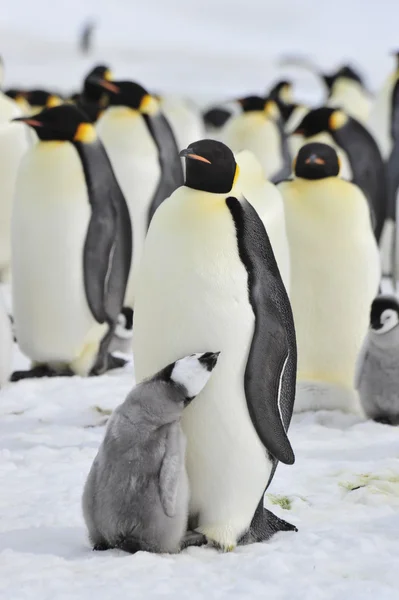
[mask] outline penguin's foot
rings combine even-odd
[[[97,542],[93,547],[93,551],[106,551],[112,548],[111,547],[107,542]]]
[[[247,545],[247,544],[263,542],[269,540],[272,536],[280,531],[298,531],[297,527],[278,517],[261,505],[259,505],[256,511],[248,532],[241,537],[239,541],[239,545]]]
[[[208,543],[223,552],[231,552],[235,549],[237,545],[237,541],[233,533],[229,528],[225,526],[226,527],[200,527],[196,530],[201,533],[205,536]]]
[[[108,371],[111,370],[123,367],[128,361],[122,358],[118,357],[111,354],[107,354],[105,360],[97,360],[96,363],[90,372],[90,376],[97,376],[103,374]]]
[[[188,547],[193,546],[201,546],[207,544],[207,540],[205,536],[201,533],[192,530],[188,530],[185,535],[181,542],[180,549],[182,550]]]
[[[38,365],[27,371],[14,371],[11,376],[10,379],[11,382],[16,382],[25,379],[35,378],[52,377],[59,377],[72,376],[73,372],[69,369],[60,370],[58,371],[53,369],[46,365]]]

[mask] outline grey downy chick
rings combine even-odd
[[[155,375],[134,388],[123,403],[113,413],[109,421],[104,439],[94,461],[85,485],[82,502],[84,517],[93,549],[102,550],[117,548],[133,553],[140,550],[163,553],[174,553],[179,551],[187,529],[189,496],[189,486],[185,463],[185,438],[180,425],[183,409],[205,386],[217,362],[218,354],[209,352],[187,356],[169,365]]]
[[[356,379],[356,387],[359,392],[360,400],[365,414],[370,418],[378,422],[393,425],[399,425],[399,302],[394,296],[379,296],[373,302],[370,315],[370,327],[358,360]]]

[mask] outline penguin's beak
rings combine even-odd
[[[19,122],[24,123],[34,128],[42,127],[43,123],[33,118],[25,117],[18,117],[20,118],[16,118],[12,119],[12,122]]]
[[[92,77],[91,80],[94,84],[95,83],[101,87],[114,94],[118,94],[120,92],[120,88],[116,85],[113,83],[105,79],[97,78]]]
[[[199,155],[195,154],[191,148],[187,148],[187,149],[182,150],[179,154],[180,157],[188,159],[197,160],[211,165],[211,161]]]
[[[294,130],[291,134],[292,135],[301,135],[303,136],[305,134],[305,130],[303,128],[299,127],[298,128]]]
[[[325,160],[321,158],[320,158],[316,155],[314,154],[305,160],[305,164],[316,165],[325,165]]]

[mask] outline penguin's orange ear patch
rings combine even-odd
[[[234,187],[237,182],[240,173],[240,169],[237,163],[236,165],[235,174],[234,176],[233,183],[232,187]]]
[[[94,142],[97,137],[95,129],[93,125],[89,123],[81,123],[78,127],[74,136],[74,141],[85,143],[90,143]]]
[[[339,129],[345,125],[347,123],[348,119],[347,115],[342,111],[340,110],[335,110],[331,115],[329,119],[329,127],[331,130],[335,130]]]

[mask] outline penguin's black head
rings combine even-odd
[[[349,118],[342,110],[328,107],[321,107],[308,112],[292,134],[301,135],[308,138],[323,132],[332,132],[346,125],[349,119]]]
[[[13,119],[13,121],[25,123],[34,129],[41,141],[63,141],[87,143],[93,142],[96,138],[96,134],[94,126],[88,122],[88,117],[74,105],[70,104],[65,104],[60,106],[44,110],[33,116]]]
[[[396,298],[392,296],[378,296],[372,303],[370,314],[370,328],[376,333],[380,334],[388,332],[396,326],[399,322],[399,304]]]
[[[96,82],[98,79],[106,81],[112,81],[112,73],[108,66],[104,65],[96,65],[87,75],[84,80],[83,91],[85,98],[90,101],[95,102],[99,102],[104,93],[104,91]]]
[[[38,89],[26,91],[25,97],[28,102],[31,106],[45,108],[52,108],[58,106],[62,103],[62,98],[59,96],[46,90]]]
[[[186,175],[185,186],[198,190],[213,193],[229,193],[233,187],[238,169],[233,153],[226,145],[218,141],[209,139],[204,139],[191,144],[188,148],[180,152],[180,156],[186,158]]]
[[[278,99],[275,99],[276,104],[278,108],[283,124],[287,123],[295,109],[301,105],[294,103],[285,103]]]
[[[354,68],[349,65],[343,65],[342,67],[338,69],[334,76],[334,81],[335,81],[340,78],[344,78],[349,79],[353,81],[355,81],[362,85],[363,85],[363,81],[362,78],[358,72],[353,69]]]
[[[130,81],[114,81],[110,82],[100,78],[94,77],[90,79],[108,93],[110,106],[122,106],[127,107],[145,114],[153,114],[159,110],[159,103],[153,96],[149,94],[147,90],[138,83]]]
[[[318,143],[311,143],[303,146],[299,151],[295,162],[294,169],[296,177],[311,180],[321,179],[329,177],[333,177],[338,175],[340,170],[340,165],[338,156],[334,148],[326,144]]]
[[[273,86],[269,92],[268,97],[273,100],[280,101],[281,103],[288,104],[292,103],[293,98],[292,97],[292,82],[287,80],[281,80]]]
[[[232,111],[226,108],[220,107],[215,107],[210,109],[203,113],[202,117],[204,122],[206,126],[217,128],[221,128],[231,117],[233,113]]]
[[[242,108],[243,112],[263,111],[265,106],[266,100],[264,97],[256,96],[247,96],[249,97],[240,98],[238,101]]]

